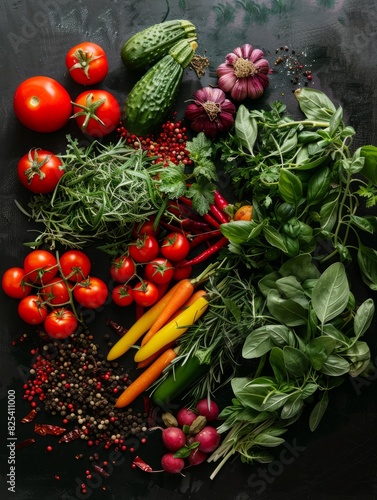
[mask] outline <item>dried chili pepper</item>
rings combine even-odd
[[[109,473],[104,470],[104,468],[96,464],[94,464],[93,468],[94,468],[96,472],[100,474],[100,475],[104,477],[108,477],[110,476]]]
[[[127,329],[121,325],[110,319],[107,319],[106,321],[106,325],[110,326],[113,330],[121,336],[125,335],[125,334],[127,331]]]
[[[16,450],[24,448],[29,446],[35,443],[35,439],[33,438],[30,438],[26,439],[17,443],[15,447]]]
[[[22,418],[21,423],[28,423],[33,421],[37,414],[38,413],[36,409],[32,409],[29,413]]]
[[[76,428],[71,431],[70,431],[66,434],[65,434],[59,439],[59,443],[67,442],[65,443],[67,443],[79,438],[81,437],[82,431],[78,428]]]
[[[153,472],[153,471],[152,467],[143,460],[138,456],[133,460],[133,464],[138,467],[142,470],[146,472]]]
[[[49,435],[53,435],[57,436],[62,434],[67,431],[66,430],[65,428],[59,426],[47,424],[40,424],[36,423],[33,431],[42,436]]]

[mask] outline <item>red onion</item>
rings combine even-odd
[[[263,51],[259,49],[255,49],[249,44],[245,44],[241,47],[235,48],[232,53],[227,54],[225,62],[217,68],[218,82],[219,88],[230,95],[235,101],[241,101],[247,98],[255,99],[260,97],[269,84],[269,80],[267,75],[271,72],[268,61],[264,57]]]
[[[234,122],[235,106],[231,101],[227,99],[225,94],[221,89],[209,87],[205,87],[196,91],[193,95],[193,102],[186,107],[185,115],[187,119],[191,121],[191,126],[194,131],[198,132],[202,132],[209,137],[215,137],[218,133],[228,131],[232,126]]]

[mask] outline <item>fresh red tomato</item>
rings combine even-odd
[[[83,280],[87,278],[90,272],[91,268],[91,262],[89,258],[86,254],[81,251],[77,250],[68,250],[62,254],[62,255],[59,259],[60,266],[63,276],[73,282],[78,282]]]
[[[182,260],[186,258],[190,250],[190,245],[189,241],[185,235],[181,233],[176,232],[172,232],[165,237],[161,245],[161,252],[164,257],[174,262]]]
[[[141,236],[145,234],[148,234],[157,237],[159,233],[160,229],[158,225],[155,228],[155,218],[156,217],[152,216],[144,222],[140,224],[136,224],[133,231],[133,236],[136,238]]]
[[[133,290],[133,296],[135,303],[139,305],[144,307],[148,307],[154,304],[158,299],[159,294],[158,291],[157,286],[153,283],[147,280],[143,280],[136,284]]]
[[[108,72],[108,61],[105,51],[97,44],[90,42],[84,41],[70,49],[66,55],[65,62],[68,69],[73,80],[80,84],[86,85],[89,84],[93,85],[102,81],[106,76]]]
[[[60,306],[69,302],[70,297],[68,287],[62,278],[58,277],[55,277],[41,288],[40,293],[44,301],[51,305]]]
[[[63,339],[68,337],[74,333],[77,329],[78,323],[77,319],[71,310],[64,308],[57,308],[48,314],[44,322],[44,327],[47,334],[53,338],[58,339]]]
[[[144,275],[146,279],[158,285],[165,284],[171,281],[174,273],[174,268],[172,264],[166,259],[161,257],[157,257],[151,261],[146,264],[144,270]]]
[[[17,88],[14,95],[13,104],[15,114],[22,124],[37,132],[53,132],[58,130],[67,124],[72,112],[71,98],[66,89],[58,82],[50,77],[42,76],[34,76],[22,82]]]
[[[145,263],[150,261],[154,259],[158,256],[159,250],[159,245],[157,239],[151,235],[145,234],[141,236],[129,245],[129,254],[136,262],[141,263]]]
[[[90,276],[86,279],[78,283],[75,287],[73,293],[75,298],[80,305],[89,309],[95,309],[100,307],[106,302],[108,295],[108,288],[104,281],[99,278]]]
[[[132,258],[126,255],[121,256],[116,258],[112,263],[110,269],[110,274],[114,281],[121,283],[125,283],[131,279],[135,275],[136,271],[136,267],[135,263]]]
[[[174,280],[179,281],[183,279],[186,279],[190,277],[192,273],[192,266],[188,266],[180,267],[188,261],[184,258],[183,260],[175,263],[175,265],[173,277]]]
[[[32,294],[25,297],[19,302],[18,307],[18,313],[21,319],[27,323],[35,325],[40,324],[44,321],[47,316],[48,311],[46,306],[42,302],[39,296]]]
[[[134,300],[133,297],[133,291],[131,286],[122,284],[115,287],[112,292],[112,298],[115,304],[124,307],[124,306],[128,306],[132,304]]]
[[[55,277],[58,272],[58,268],[57,261],[55,257],[51,252],[44,250],[34,250],[27,255],[24,260],[23,266],[26,274],[29,281],[33,283],[48,283],[51,279]]]
[[[17,299],[21,299],[25,297],[31,293],[32,288],[25,277],[25,272],[23,268],[17,267],[13,267],[6,270],[3,275],[2,280],[2,288],[5,293],[10,297]]]
[[[120,122],[121,111],[120,106],[115,97],[109,92],[102,90],[92,90],[81,93],[77,98],[74,104],[74,117],[78,125],[82,131],[92,137],[101,138],[113,132]]]
[[[35,148],[32,149],[19,160],[18,167],[18,177],[21,183],[29,190],[34,193],[41,194],[51,193],[55,188],[59,180],[64,173],[61,160],[54,154],[52,152]]]

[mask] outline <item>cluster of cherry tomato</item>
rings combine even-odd
[[[80,93],[73,102],[70,95],[63,85],[56,80],[47,76],[32,76],[19,84],[15,91],[13,99],[14,112],[22,124],[34,131],[45,133],[57,131],[66,125],[70,118],[74,119],[83,133],[95,138],[101,138],[111,133],[119,126],[121,115],[120,105],[114,95],[107,91],[100,89],[90,89]],[[37,149],[33,149],[22,157],[18,166],[18,175],[23,185],[35,193],[47,193],[52,192],[63,173],[61,161],[51,152]],[[82,42],[69,50],[66,56],[65,64],[72,78],[81,85],[95,85],[104,79],[108,72],[108,61],[104,50],[97,44],[90,42]]]
[[[117,284],[112,291],[112,299],[117,305],[127,306],[133,303],[145,307],[149,307],[162,297],[173,280],[177,281],[189,277],[192,271],[192,266],[182,266],[190,250],[190,244],[188,238],[180,232],[171,232],[159,240],[159,228],[154,228],[154,219],[150,218],[134,231],[134,238],[129,244],[126,252],[113,260],[110,269],[110,275]]]
[[[43,324],[46,333],[54,338],[62,339],[68,337],[75,332],[81,320],[77,312],[77,304],[87,309],[95,309],[103,305],[107,299],[109,293],[107,285],[100,278],[89,275],[92,266],[89,257],[79,250],[68,250],[59,257],[49,251],[37,249],[30,252],[25,258],[22,267],[11,267],[4,272],[2,279],[2,289],[8,296],[19,300],[18,311],[20,318],[29,324],[36,325]]]

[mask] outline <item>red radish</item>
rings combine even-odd
[[[182,427],[186,425],[190,426],[193,422],[196,419],[197,415],[193,410],[187,408],[183,408],[178,411],[176,417],[179,425]]]
[[[198,449],[202,452],[207,453],[213,452],[217,448],[220,443],[221,437],[215,428],[211,426],[205,426],[199,433],[195,435],[195,441],[199,441],[199,445]]]
[[[206,417],[207,421],[211,421],[216,420],[220,412],[218,405],[213,401],[206,398],[199,400],[196,406],[196,409],[199,414]]]
[[[176,452],[186,444],[186,436],[184,432],[180,428],[176,427],[169,427],[162,430],[162,439],[165,446],[169,451]]]
[[[162,456],[161,463],[162,467],[164,471],[172,474],[176,474],[181,472],[184,467],[185,464],[184,459],[180,458],[174,456],[174,453],[167,453]]]
[[[201,451],[197,448],[193,449],[188,457],[188,461],[191,466],[195,466],[200,464],[205,461],[208,455],[208,454]]]

